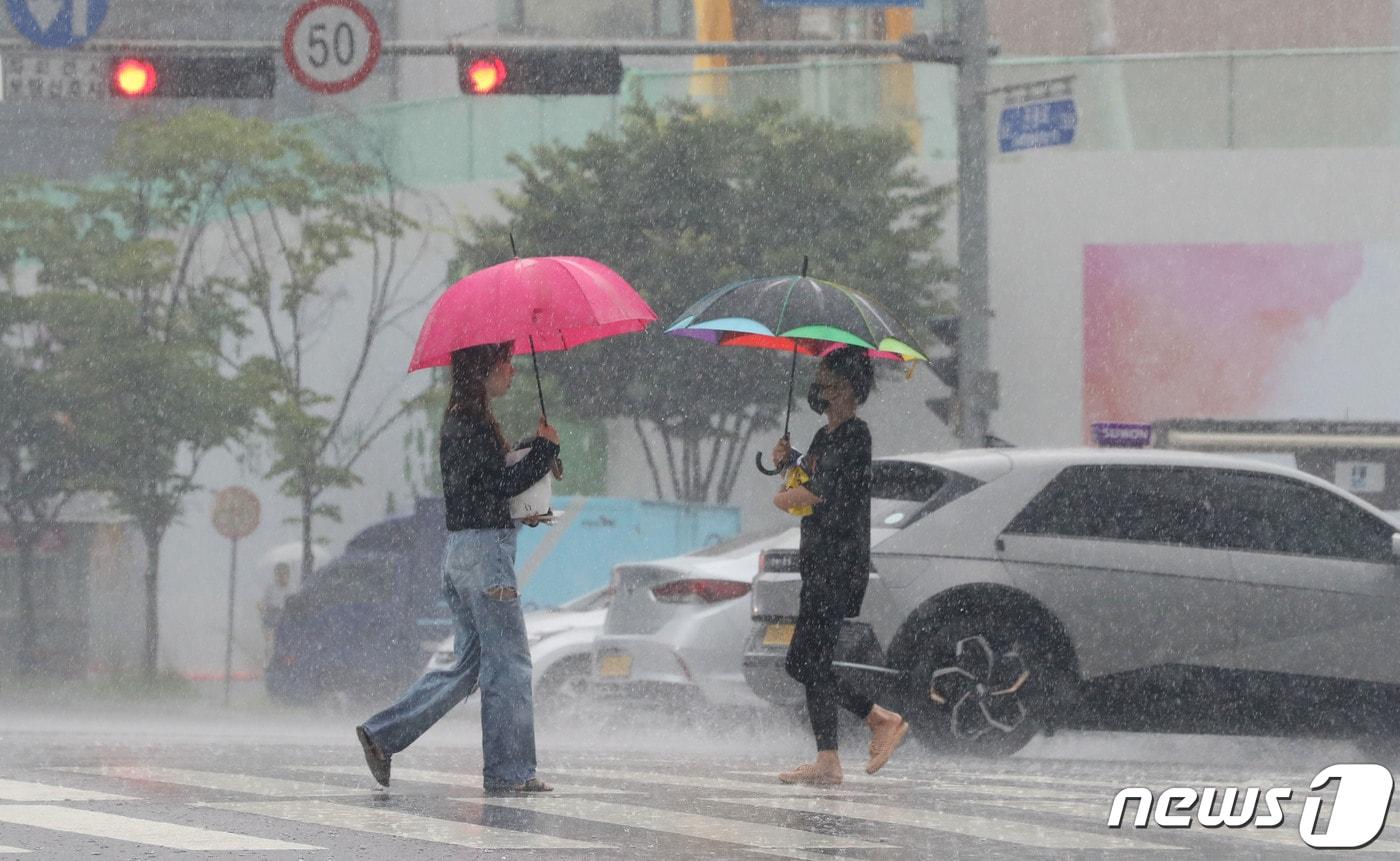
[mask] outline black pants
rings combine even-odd
[[[837,709],[839,705],[863,720],[873,708],[873,702],[844,686],[833,671],[832,664],[844,614],[818,601],[809,600],[804,588],[803,600],[785,664],[787,673],[805,686],[807,707],[818,751],[836,751],[838,732]]]

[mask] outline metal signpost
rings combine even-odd
[[[237,554],[238,541],[254,532],[260,523],[260,503],[257,496],[245,487],[231,486],[221,490],[216,494],[211,517],[214,526],[221,535],[231,541],[226,642],[224,672],[224,704],[228,706],[230,699],[236,588]]]
[[[373,70],[383,49],[381,33],[373,14],[358,0],[309,0],[294,11],[285,29],[282,48],[284,59],[291,74],[302,85],[316,92],[330,94],[345,92],[361,84]]]

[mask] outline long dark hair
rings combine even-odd
[[[513,351],[513,342],[506,342],[469,347],[453,351],[451,358],[451,390],[444,417],[444,423],[454,416],[487,423],[493,430],[503,451],[509,451],[509,446],[500,425],[491,409],[485,383],[487,376],[503,362],[509,361]]]

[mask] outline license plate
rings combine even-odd
[[[630,677],[632,658],[628,655],[609,655],[602,658],[599,669],[600,676],[607,677]]]
[[[787,623],[775,623],[767,625],[763,639],[763,646],[787,646],[791,643],[795,629],[795,624]]]

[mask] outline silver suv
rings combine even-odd
[[[1182,452],[995,449],[897,457],[925,499],[914,511],[896,512],[906,523],[873,546],[871,583],[860,618],[846,622],[836,668],[851,683],[908,712],[922,740],[942,749],[997,755],[1017,751],[1040,729],[1077,725],[1198,731],[1348,733],[1387,738],[1400,724],[1400,527],[1375,507],[1306,473],[1245,459]],[[781,668],[799,601],[795,554],[768,554],[753,591],[754,628],[745,655],[745,675],[756,692],[775,703],[796,703],[802,694]]]

